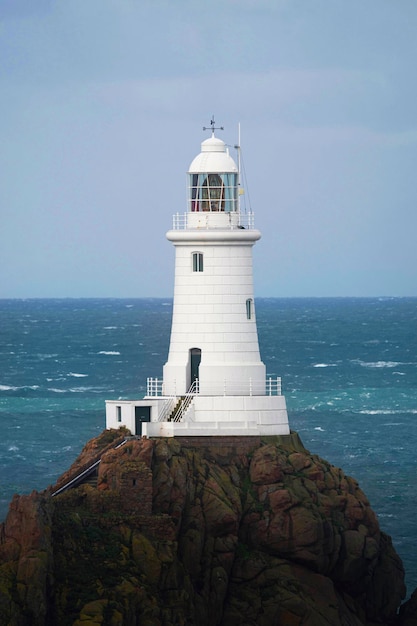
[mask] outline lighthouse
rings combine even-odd
[[[165,235],[175,249],[175,276],[172,323],[168,358],[163,368],[163,378],[148,378],[146,398],[135,400],[106,401],[106,424],[108,428],[127,427],[133,434],[151,437],[170,436],[206,436],[285,435],[290,433],[285,398],[281,392],[281,378],[269,378],[259,350],[253,282],[253,247],[262,235],[255,227],[253,212],[241,212],[239,198],[240,185],[239,170],[224,141],[215,135],[216,128],[212,118],[211,136],[202,142],[200,152],[192,161],[187,173],[187,212],[174,214],[172,227]]]

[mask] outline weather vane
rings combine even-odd
[[[203,131],[207,130],[211,130],[212,134],[213,137],[214,135],[214,131],[217,130],[224,130],[224,128],[223,126],[217,127],[215,127],[215,122],[214,115],[213,115],[210,123],[210,127],[211,128],[203,126]]]

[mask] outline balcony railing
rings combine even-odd
[[[226,380],[209,385],[205,384],[201,392],[201,385],[196,382],[192,395],[221,396],[282,396],[281,377],[274,378],[270,377],[262,382],[249,380],[243,381],[231,381]],[[147,378],[147,397],[179,396],[184,394],[180,391],[177,393],[171,389],[169,394],[165,394],[164,383],[162,379],[154,378]]]
[[[190,212],[186,213],[177,213],[173,215],[173,230],[181,230],[199,228],[197,229],[212,228],[243,229],[254,229],[254,212],[248,212],[242,213],[238,212]]]

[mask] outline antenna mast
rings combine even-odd
[[[241,208],[240,197],[243,192],[243,190],[241,186],[241,130],[240,121],[238,124],[238,144],[234,146],[237,151],[238,159],[238,210],[240,214],[240,206]]]

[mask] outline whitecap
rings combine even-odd
[[[366,362],[360,360],[356,360],[352,362],[355,362],[359,364],[359,365],[363,367],[374,368],[391,368],[396,367],[400,365],[404,365],[404,363],[389,361]]]
[[[99,351],[98,354],[109,355],[119,355],[122,354],[118,351]]]
[[[95,393],[99,393],[102,391],[98,389],[93,387],[88,387],[79,386],[81,387],[70,388],[68,391],[72,393],[82,393],[90,391]]]
[[[34,390],[40,389],[38,385],[30,385],[16,386],[0,385],[0,391],[15,391],[27,389]]]
[[[8,451],[13,452],[20,450],[18,449],[20,448],[14,445],[12,445],[8,447]]]
[[[338,365],[334,364],[322,363],[317,363],[319,364],[314,364],[313,367],[318,368],[336,367]]]
[[[111,330],[119,328],[116,326],[105,326],[107,327],[102,327],[106,330]]]
[[[373,415],[394,415],[399,413],[403,413],[404,411],[391,410],[383,409],[373,409],[371,410],[365,409],[359,411],[360,414]]]
[[[67,390],[56,388],[48,388],[48,391],[56,393],[65,393],[66,391]]]
[[[326,432],[325,431],[322,427],[318,426],[319,427],[314,427],[314,430],[322,432]]]
[[[71,372],[68,375],[68,376],[78,378],[88,377],[88,374],[75,373]]]

